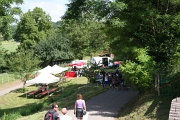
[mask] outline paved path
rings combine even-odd
[[[13,90],[20,88],[24,87],[23,86],[23,83],[20,84],[15,86],[13,86],[8,88],[0,91],[0,96],[1,96],[8,93]]]
[[[89,115],[88,116],[88,120],[118,120],[118,112],[124,105],[126,103],[130,100],[139,93],[137,91],[125,90],[110,90],[106,92],[105,92],[94,97],[86,101],[87,111]],[[71,110],[68,110],[68,115],[73,117],[73,120],[76,120],[73,109],[69,109]]]

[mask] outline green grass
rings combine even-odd
[[[18,47],[18,43],[13,41],[3,41],[2,43],[2,47],[6,50],[8,50],[8,52],[14,52]]]
[[[73,106],[76,99],[76,95],[77,93],[81,93],[82,94],[84,99],[86,100],[94,96],[107,90],[108,89],[102,89],[102,87],[100,86],[96,86],[96,84],[92,84],[88,83],[87,85],[87,79],[84,77],[80,77],[82,78],[75,78],[70,80],[68,79],[66,83],[62,84],[59,84],[59,88],[60,90],[64,89],[58,93],[53,94],[52,96],[48,98],[47,96],[43,98],[39,99],[31,97],[26,98],[26,94],[25,93],[21,93],[20,90],[16,90],[11,92],[11,93],[4,95],[0,97],[0,120],[6,117],[7,119],[12,118],[18,118],[18,120],[25,120],[29,119],[36,120],[42,119],[45,113],[50,108],[50,104],[53,102],[57,102],[60,107],[66,107],[68,108]],[[35,86],[28,86],[26,90],[30,91],[38,88]],[[39,109],[38,111],[35,109]]]
[[[136,96],[135,98],[130,101],[121,109],[120,114],[119,120],[168,120],[171,103],[171,102],[173,98],[171,97],[163,97],[157,96],[157,93],[147,93],[145,94]]]

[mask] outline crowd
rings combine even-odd
[[[110,71],[112,72],[107,72],[103,70],[99,73],[96,72],[95,74],[95,78],[96,80],[101,79],[102,79],[101,85],[102,83],[103,89],[106,85],[107,86],[112,89],[116,88],[117,89],[128,89],[126,85],[125,84],[124,79],[124,75],[120,72],[119,71],[117,68],[115,72]]]

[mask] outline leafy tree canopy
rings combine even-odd
[[[1,0],[0,9],[0,34],[5,38],[3,39],[7,40],[12,37],[11,34],[11,26],[10,28],[11,23],[16,22],[16,18],[15,20],[14,15],[18,15],[22,12],[20,8],[18,7],[12,7],[13,4],[22,4],[23,2],[23,0]]]
[[[90,56],[94,53],[104,51],[102,50],[107,50],[109,49],[108,45],[109,45],[108,37],[104,34],[104,25],[102,22],[98,22],[93,20],[87,20],[83,22],[80,20],[70,20],[68,23],[66,22],[59,27],[59,31],[64,32],[62,33],[67,35],[66,36],[72,43],[72,50],[75,56],[75,58],[82,59],[86,56]]]
[[[37,44],[36,44],[31,48],[34,50],[35,54],[39,59],[43,61],[42,64],[42,66],[44,66],[48,65],[53,61],[67,59],[71,59],[73,58],[73,54],[71,48],[71,41],[70,41],[63,36],[64,35],[58,34],[53,37],[48,38],[47,40],[41,41]]]
[[[11,72],[21,75],[21,77],[25,77],[24,75],[28,73],[30,73],[38,69],[38,67],[41,62],[35,55],[34,57],[34,52],[29,50],[20,49],[16,52],[13,52],[7,55],[6,58],[6,67],[8,67],[8,72]]]
[[[53,25],[51,21],[51,17],[44,12],[42,8],[39,8],[37,7],[32,10],[34,11],[30,11],[30,10],[26,13],[25,13],[21,16],[20,21],[18,24],[17,29],[14,36],[15,41],[17,41],[21,43],[21,47],[26,48],[24,49],[29,48],[40,41],[46,39],[54,34]]]

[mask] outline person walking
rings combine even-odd
[[[85,99],[84,101],[81,94],[77,94],[77,100],[75,101],[74,110],[74,114],[76,114],[76,118],[80,120],[84,119],[83,118],[83,111],[86,111],[86,106]]]
[[[45,114],[44,119],[45,120],[60,120],[60,116],[58,112],[57,113],[58,109],[58,105],[55,103],[53,104],[52,105],[52,109],[51,109]]]
[[[61,111],[63,115],[59,118],[61,118],[61,120],[72,120],[72,117],[67,115],[67,109],[66,108],[62,108],[62,110]]]

